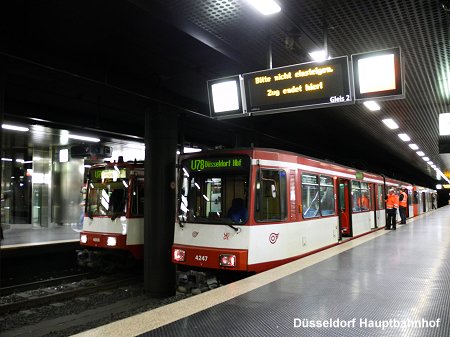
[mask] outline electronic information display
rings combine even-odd
[[[401,49],[399,47],[390,49],[352,55],[352,61],[354,76],[355,100],[372,100],[378,98],[382,98],[383,100],[405,98],[401,53]]]
[[[211,117],[216,118],[225,118],[228,116],[235,117],[243,114],[243,110],[241,94],[241,79],[239,75],[207,81],[208,93]]]
[[[198,158],[188,159],[183,162],[183,168],[190,172],[198,171],[205,172],[224,171],[222,170],[231,171],[236,171],[243,170],[248,171],[250,167],[250,159],[248,156],[236,155],[235,156],[217,157]]]
[[[308,109],[329,105],[344,104],[352,104],[354,101],[351,93],[349,76],[348,59],[346,56],[327,60],[322,62],[312,62],[250,73],[243,74],[247,112],[254,114],[261,112],[282,112],[295,110]]]

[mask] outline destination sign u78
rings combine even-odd
[[[353,103],[353,99],[350,88],[348,61],[347,57],[339,57],[318,63],[318,62],[299,64],[251,73],[243,74],[247,107],[247,111],[251,113],[256,113],[260,111],[272,111],[276,110],[287,111],[318,107],[322,105],[333,104],[349,104]]]

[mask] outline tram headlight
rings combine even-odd
[[[219,262],[220,266],[227,267],[235,267],[236,265],[236,255],[228,254],[221,254],[219,257]]]
[[[180,262],[184,262],[185,261],[185,257],[186,253],[184,250],[180,249],[174,249],[173,256],[174,261]]]
[[[107,246],[116,246],[117,242],[117,239],[114,237],[108,237],[107,240]]]
[[[87,243],[87,235],[83,234],[80,236],[80,242],[84,244]]]

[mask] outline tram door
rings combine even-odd
[[[379,221],[377,209],[378,207],[378,185],[373,184],[369,184],[370,193],[372,202],[371,203],[369,208],[373,210],[374,218],[374,223],[372,227],[370,228],[377,228],[378,226]]]
[[[349,184],[349,180],[343,179],[338,179],[338,201],[339,219],[339,223],[341,236],[346,237],[351,237],[352,235],[351,221],[350,204]]]
[[[427,208],[426,205],[427,207],[426,193],[424,192],[420,193],[422,194],[422,211],[424,214],[427,210]]]

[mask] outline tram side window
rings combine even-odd
[[[372,202],[371,197],[370,188],[369,184],[365,182],[361,182],[361,196],[360,205],[361,211],[366,211],[370,210],[370,206]]]
[[[353,212],[357,212],[368,211],[370,208],[371,199],[370,196],[368,183],[356,181],[352,181],[352,208]]]
[[[320,200],[319,191],[318,176],[311,174],[302,174],[302,202],[303,218],[311,218],[320,216],[319,210],[319,198]]]
[[[383,187],[380,185],[378,185],[377,188],[377,209],[384,209],[384,202],[383,191]]]
[[[277,170],[263,169],[259,171],[259,177],[256,186],[256,194],[255,217],[256,221],[285,220],[287,216],[287,206],[286,187],[287,181],[286,176],[286,172],[282,170]]]
[[[138,178],[135,183],[134,185],[132,199],[132,215],[135,216],[144,216],[144,179],[140,178]]]
[[[320,210],[322,216],[335,215],[335,206],[334,191],[333,178],[325,176],[320,176]]]

